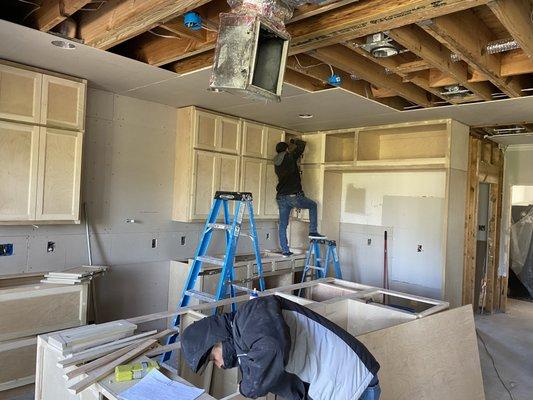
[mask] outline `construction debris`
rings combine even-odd
[[[45,275],[45,279],[41,280],[41,283],[66,284],[73,285],[80,284],[91,281],[95,277],[107,271],[108,267],[106,266],[79,266],[62,271],[50,272]]]

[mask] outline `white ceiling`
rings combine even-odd
[[[441,118],[452,118],[469,125],[485,125],[508,124],[520,122],[533,122],[533,96],[483,103],[406,111],[400,112],[376,102],[338,88],[316,92],[310,92],[284,84],[282,103],[263,103],[225,93],[213,93],[206,90],[210,74],[210,69],[180,76],[172,72],[114,54],[78,44],[76,50],[64,50],[49,44],[55,36],[0,20],[0,58],[87,79],[90,86],[120,94],[177,107],[195,105],[229,114],[301,131],[323,130]],[[301,112],[315,115],[313,119],[304,120],[298,117]]]

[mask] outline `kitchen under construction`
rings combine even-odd
[[[0,9],[0,400],[517,400],[530,400],[533,389],[533,0],[2,0]]]

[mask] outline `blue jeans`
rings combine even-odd
[[[300,209],[308,209],[310,222],[309,231],[311,233],[316,233],[318,229],[317,218],[317,206],[316,202],[306,197],[303,192],[302,193],[291,195],[278,196],[277,201],[279,209],[279,240],[280,246],[283,252],[289,252],[289,249],[287,235],[287,230],[290,214],[293,208]]]
[[[376,376],[374,378],[366,389],[361,396],[359,400],[379,400],[381,392],[379,381]]]

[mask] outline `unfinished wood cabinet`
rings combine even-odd
[[[21,339],[17,339],[3,342],[0,342],[0,392],[21,386],[27,385],[34,382],[35,378],[37,338],[34,336]]]
[[[267,161],[266,167],[265,180],[265,188],[264,209],[263,216],[267,219],[277,219],[279,216],[279,212],[278,205],[276,199],[276,188],[278,183],[278,179],[275,171],[275,167],[273,162]]]
[[[321,219],[324,177],[324,166],[319,164],[302,165],[302,174],[301,179],[304,192],[307,197],[317,202],[317,206],[318,219]],[[304,221],[309,221],[309,210],[301,210],[300,219]]]
[[[321,133],[314,133],[302,135],[302,140],[306,142],[306,147],[302,159],[302,164],[319,164],[324,163],[325,159],[324,151],[325,149],[325,134]]]
[[[40,73],[26,70],[6,65],[0,64],[0,118],[36,124],[40,122],[41,108],[41,88],[43,75]]]
[[[263,215],[265,191],[265,184],[267,160],[248,157],[242,157],[241,178],[241,191],[246,192],[252,192],[253,198],[254,216],[259,218]]]
[[[266,153],[264,157],[270,160],[274,158],[277,154],[276,149],[276,145],[280,142],[285,141],[285,133],[283,130],[271,127],[266,127],[265,138],[266,143],[265,148]]]
[[[37,126],[0,121],[0,179],[2,183],[2,189],[0,189],[0,221],[22,221],[35,219],[35,212],[39,146],[39,130]]]
[[[65,220],[79,220],[80,200],[81,162],[83,140],[82,132],[40,127],[39,162],[37,184],[36,209],[35,220]]]
[[[42,86],[42,95],[43,101],[40,121],[42,125],[77,130],[84,130],[86,93],[86,83],[75,81],[54,76],[43,75]]]
[[[325,150],[324,159],[324,163],[343,164],[349,165],[354,163],[356,155],[356,139],[357,133],[353,131],[346,132],[342,132],[327,134],[325,136],[325,141],[324,145]]]
[[[262,158],[265,152],[264,144],[265,140],[265,127],[262,125],[254,123],[248,121],[244,121],[243,126],[243,147],[242,156]]]

